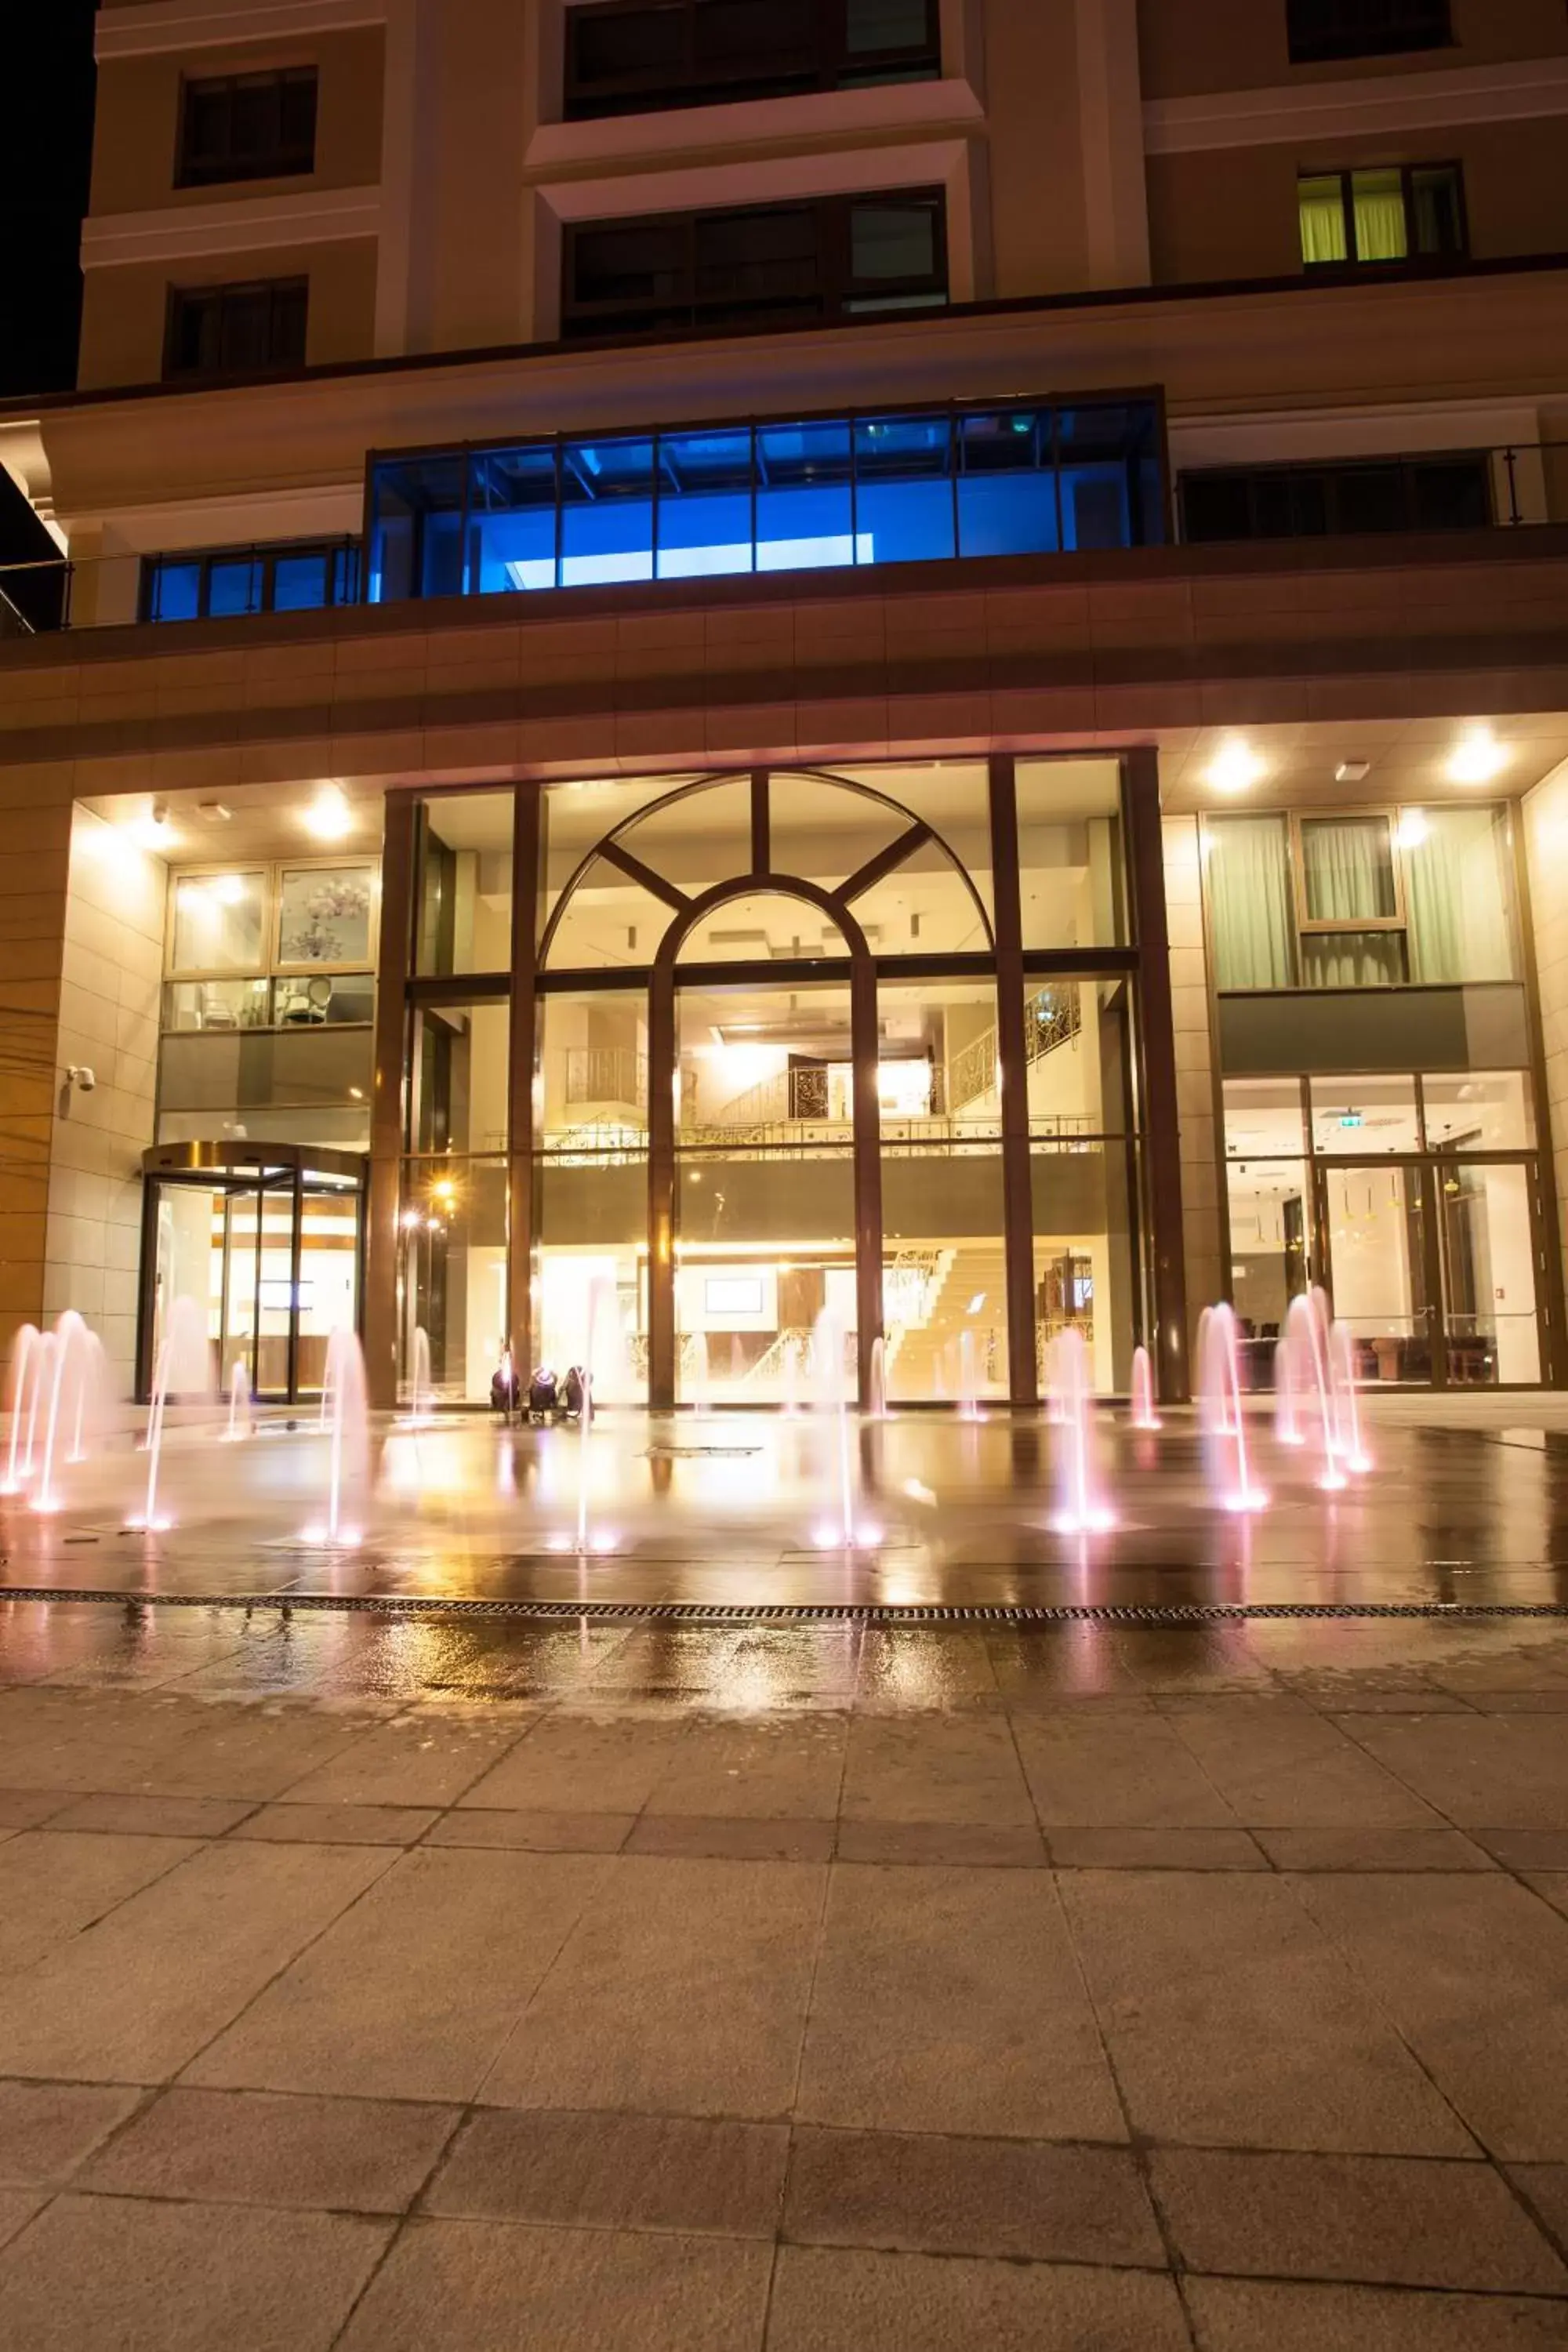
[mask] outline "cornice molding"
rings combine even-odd
[[[1211,93],[1197,97],[1147,100],[1142,108],[1146,152],[1162,155],[1404,132],[1568,114],[1568,56],[1498,65]]]
[[[388,15],[388,0],[237,0],[226,6],[222,0],[150,0],[150,4],[100,8],[95,26],[95,55],[99,63],[207,47],[230,46],[384,24]]]
[[[80,252],[82,268],[202,258],[273,247],[377,236],[382,218],[381,189],[370,186],[268,195],[90,217],[83,224]]]

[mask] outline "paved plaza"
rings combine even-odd
[[[224,1605],[212,1598],[265,1556],[184,1538],[141,1556],[146,1601],[0,1601],[0,2335],[10,2352],[1525,2352],[1568,2337],[1568,1615],[1441,1614],[916,1622],[857,1614],[763,1624],[576,1612],[556,1620]],[[1247,1536],[1210,1529],[1182,1564],[1180,1509],[1146,1522],[1158,1589],[1248,1605],[1239,1542],[1271,1592],[1315,1529],[1314,1596],[1426,1575],[1486,1606],[1559,1603],[1556,1433],[1467,1424],[1379,1428],[1384,1462],[1424,1447],[1429,1481],[1353,1504],[1352,1541],[1302,1496]],[[1027,1484],[996,1579],[1094,1605],[1102,1568],[1066,1551],[1026,1564]],[[651,1537],[590,1571],[601,1599],[646,1575],[722,1593],[699,1528],[684,1570]],[[7,1576],[85,1590],[79,1523],[45,1537],[17,1524]],[[972,1529],[949,1495],[950,1593],[980,1592],[1001,1495],[977,1492]],[[453,1600],[507,1584],[485,1535]],[[293,1559],[283,1582],[325,1591],[321,1560]],[[350,1581],[413,1580],[410,1551]],[[131,1583],[129,1538],[98,1539]]]

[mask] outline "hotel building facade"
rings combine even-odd
[[[498,1364],[589,1361],[607,1402],[788,1403],[823,1310],[837,1317],[862,1394],[1034,1404],[1051,1338],[1079,1328],[1102,1393],[1125,1392],[1138,1346],[1177,1400],[1200,1307],[1231,1298],[1259,1387],[1293,1295],[1328,1286],[1369,1383],[1507,1388],[1568,1383],[1563,1239],[1568,1145],[1568,12],[1537,0],[104,0],[79,390],[0,410],[0,459],[57,538],[61,561],[0,577],[0,1326],[82,1312],[142,1393],[174,1299],[199,1300],[220,1362],[280,1402],[319,1391],[331,1330],[361,1328],[374,1401],[390,1405],[424,1360],[443,1400],[485,1402]]]

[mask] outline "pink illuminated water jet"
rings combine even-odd
[[[1147,1433],[1158,1432],[1163,1426],[1154,1406],[1152,1362],[1148,1349],[1141,1345],[1134,1349],[1131,1363],[1131,1426],[1136,1430]]]
[[[1069,1328],[1059,1333],[1050,1345],[1048,1376],[1051,1395],[1059,1406],[1059,1436],[1057,1452],[1059,1509],[1052,1524],[1058,1533],[1079,1535],[1110,1531],[1116,1524],[1115,1515],[1100,1486],[1094,1443],[1089,1351],[1081,1332]]]
[[[1236,1513],[1264,1509],[1269,1497],[1253,1480],[1239,1375],[1239,1336],[1233,1308],[1224,1303],[1205,1309],[1200,1320],[1197,1345],[1200,1422],[1205,1436],[1211,1491],[1223,1508]]]

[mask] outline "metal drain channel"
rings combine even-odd
[[[1255,1621],[1568,1619],[1568,1602],[1439,1601],[1079,1603],[878,1603],[641,1601],[632,1600],[463,1598],[437,1595],[341,1595],[277,1591],[238,1594],[124,1591],[107,1588],[0,1585],[0,1601],[110,1605],[132,1612],[163,1609],[239,1611],[244,1613],[360,1615],[394,1619],[632,1622],[671,1622],[720,1629],[776,1624],[841,1623],[881,1626],[1094,1623],[1172,1626]]]

